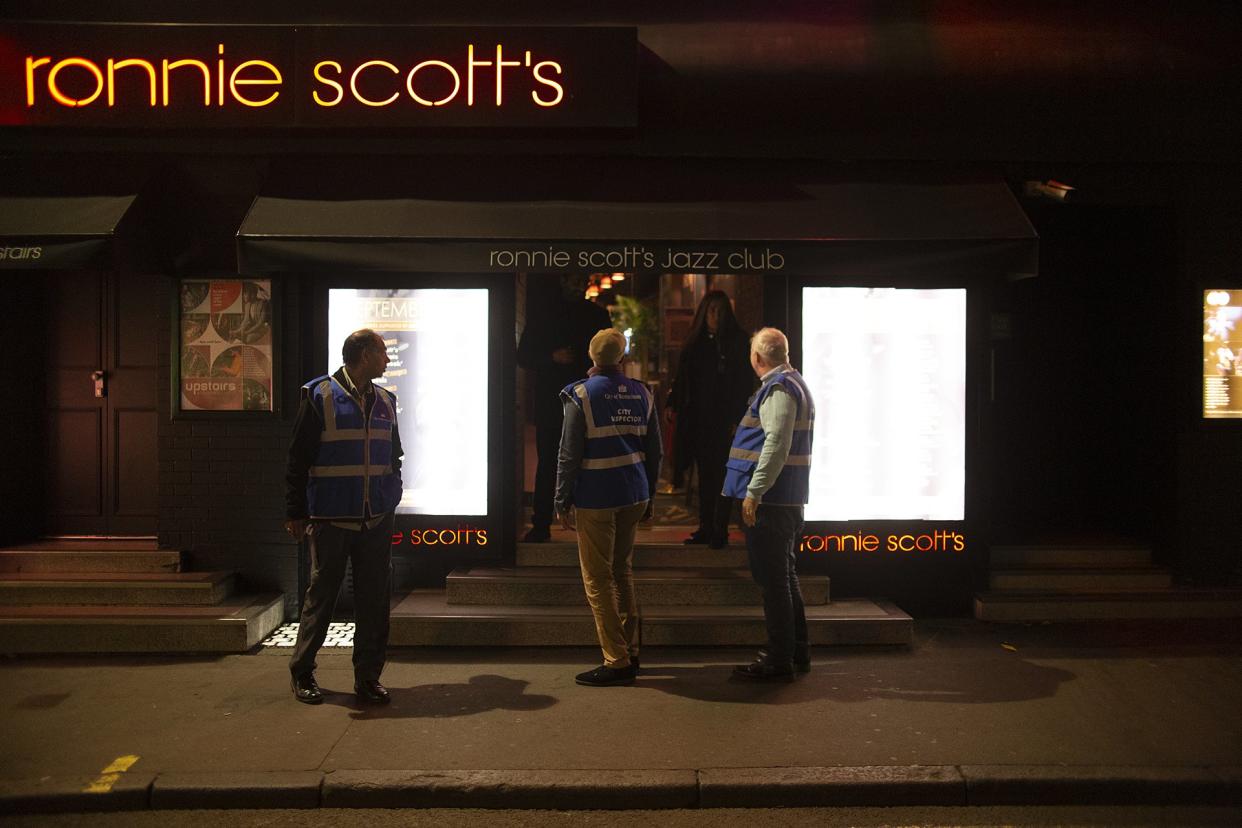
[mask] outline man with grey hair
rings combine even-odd
[[[727,466],[723,495],[742,500],[742,512],[752,576],[762,589],[768,643],[755,662],[734,668],[734,676],[753,680],[792,680],[795,670],[809,672],[809,640],[804,606],[795,566],[795,552],[804,524],[803,508],[809,497],[809,479],[815,406],[804,379],[788,362],[788,339],[779,329],[763,328],[751,338],[750,363],[761,383],[736,431]]]

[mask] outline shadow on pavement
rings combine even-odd
[[[713,665],[697,667],[646,665],[635,686],[700,701],[745,704],[793,704],[827,700],[846,703],[882,699],[950,703],[989,703],[1025,701],[1054,696],[1062,683],[1076,679],[1076,674],[1062,669],[1038,665],[1016,658],[1000,658],[983,670],[978,663],[924,663],[893,669],[881,663],[858,665],[847,662],[813,663],[811,674],[801,675],[792,682],[755,682],[731,677],[732,666]]]
[[[552,695],[526,695],[527,681],[489,674],[474,676],[465,683],[428,684],[409,687],[388,687],[392,702],[384,707],[359,704],[352,693],[335,693],[326,691],[326,703],[354,709],[353,718],[359,720],[390,718],[449,718],[473,715],[499,709],[529,711],[547,709],[558,702]]]

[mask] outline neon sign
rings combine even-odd
[[[407,532],[403,530],[393,533],[391,540],[391,546],[409,545],[414,546],[462,546],[469,545],[486,548],[488,541],[487,530],[467,525],[459,525],[454,528],[439,528],[411,529]]]
[[[961,553],[967,550],[966,536],[959,532],[947,530],[936,530],[922,533],[890,533],[883,537],[873,533],[858,532],[837,534],[804,535],[799,544],[799,551],[818,553],[828,552],[843,553],[922,553],[943,552]]]
[[[0,27],[7,48],[0,50],[0,125],[74,127],[280,126],[350,128],[367,127],[538,127],[633,126],[636,35],[634,28],[510,28],[272,26],[162,26],[71,24],[19,24]]]

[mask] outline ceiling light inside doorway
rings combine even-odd
[[[1075,192],[1075,187],[1053,179],[1045,181],[1026,181],[1024,185],[1024,193],[1027,197],[1042,198],[1064,202],[1069,200]]]

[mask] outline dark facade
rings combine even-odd
[[[39,188],[38,169],[62,171],[49,197],[73,192],[94,169],[123,169],[135,201],[133,254],[119,241],[98,311],[118,329],[134,288],[159,293],[137,324],[151,340],[157,491],[150,528],[164,547],[186,549],[193,567],[236,569],[251,583],[295,597],[297,552],[282,533],[284,456],[300,383],[324,369],[323,297],[329,284],[349,284],[349,274],[279,274],[280,414],[266,419],[179,419],[171,408],[173,279],[237,273],[237,234],[256,195],[328,199],[406,197],[477,200],[557,193],[575,180],[624,178],[617,170],[746,199],[742,184],[777,170],[856,180],[945,180],[988,175],[1009,184],[1040,236],[1039,276],[1011,283],[999,278],[973,289],[970,327],[970,556],[965,561],[928,557],[815,558],[845,592],[894,596],[933,611],[963,607],[991,543],[1066,538],[1150,541],[1159,560],[1199,584],[1226,584],[1238,578],[1239,487],[1235,476],[1242,440],[1235,423],[1200,417],[1202,291],[1239,286],[1242,169],[1235,156],[1241,82],[1232,54],[1242,28],[1227,3],[1180,15],[1150,4],[959,6],[891,3],[807,6],[784,12],[733,4],[607,13],[556,4],[523,14],[503,4],[468,4],[450,19],[354,6],[348,17],[313,6],[215,7],[196,16],[121,2],[103,12],[72,3],[12,4],[4,20],[202,23],[636,27],[633,125],[536,129],[499,126],[325,129],[313,126],[208,129],[179,126],[0,127],[0,148],[23,193]],[[517,428],[526,396],[511,351],[524,319],[524,276],[453,277],[492,287],[491,338],[504,382],[494,397],[493,556],[512,548],[521,516]],[[11,453],[3,474],[4,543],[48,533],[48,462],[57,441],[38,405],[20,405],[6,423]],[[54,282],[39,270],[4,271],[10,306],[37,310],[13,315],[5,329],[10,378],[46,398],[52,383],[46,356]],[[795,324],[797,278],[765,276],[764,322],[787,328]],[[400,557],[406,583],[434,584],[462,555],[443,552]],[[1064,204],[1025,195],[1024,182],[1051,179],[1074,185]],[[431,284],[421,275],[392,283]]]

